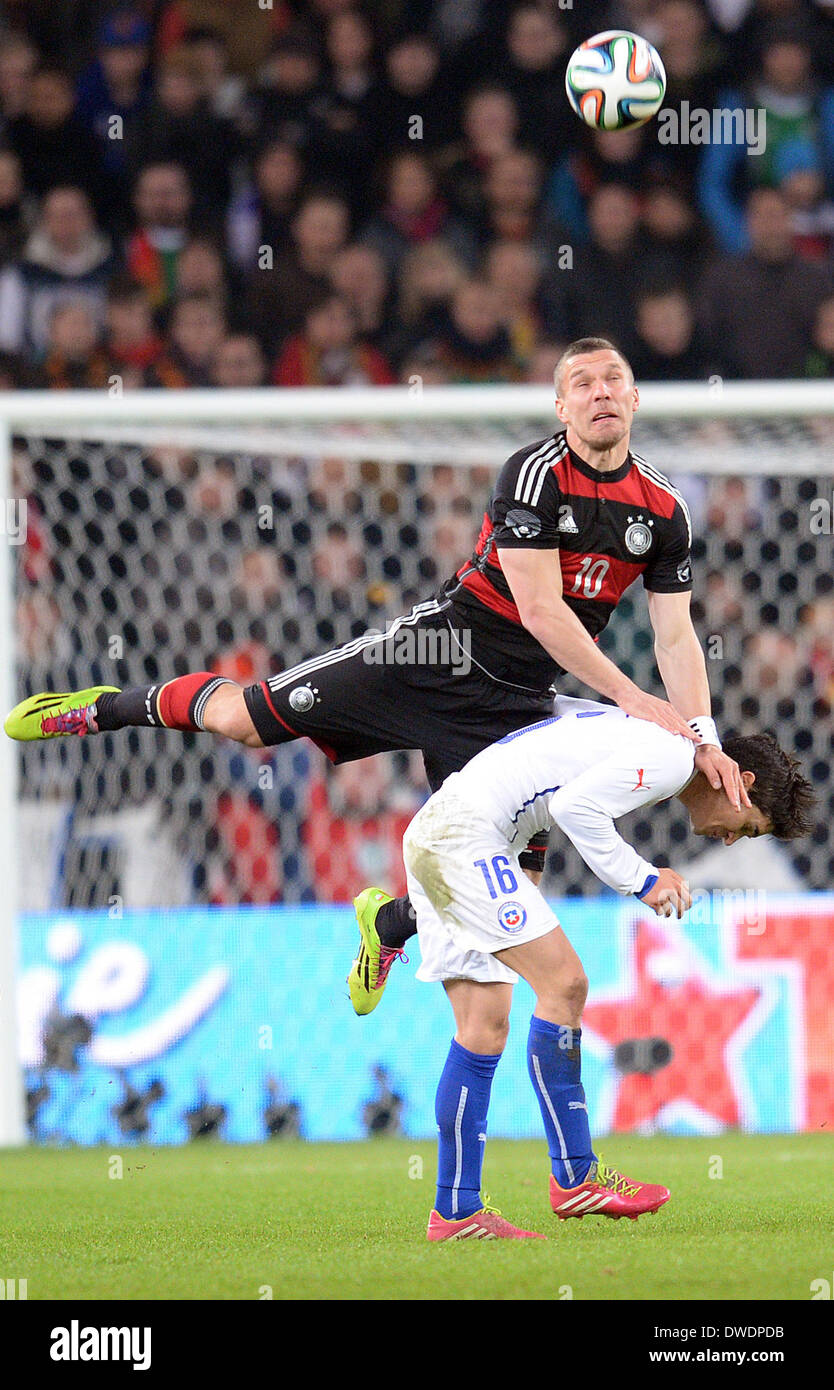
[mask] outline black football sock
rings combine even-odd
[[[376,929],[382,944],[391,949],[401,950],[412,936],[416,934],[416,922],[414,910],[408,897],[404,896],[385,904],[379,909],[375,921]]]
[[[185,732],[202,730],[205,707],[210,697],[220,686],[231,682],[210,672],[197,672],[145,687],[133,688],[119,692],[105,692],[96,699],[96,724],[100,732],[117,730],[126,727],[162,727]]]
[[[107,692],[99,695],[96,701],[96,725],[100,732],[119,730],[126,727],[137,726],[149,727],[151,723],[146,705],[151,687],[128,689],[117,693]]]

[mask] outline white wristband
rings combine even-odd
[[[687,721],[692,730],[701,736],[703,743],[714,745],[720,749],[722,747],[715,723],[711,716],[697,716]]]

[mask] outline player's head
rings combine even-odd
[[[634,413],[638,406],[639,399],[631,367],[624,355],[608,339],[589,337],[575,340],[567,347],[558,361],[554,374],[557,415],[573,434],[580,445],[591,451],[612,449],[629,434]]]
[[[753,807],[735,811],[723,787],[715,790],[699,772],[680,797],[688,808],[694,834],[722,840],[728,846],[740,838],[771,834],[779,840],[793,840],[809,833],[813,825],[811,813],[816,801],[812,786],[801,773],[799,763],[782,749],[770,734],[757,734],[727,739],[723,749],[739,766]]]

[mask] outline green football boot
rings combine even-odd
[[[83,736],[99,732],[95,720],[97,699],[104,693],[119,693],[119,687],[97,686],[84,690],[65,693],[43,692],[23,700],[8,715],[4,724],[6,735],[18,741],[33,741],[71,735]]]
[[[375,924],[378,912],[383,905],[393,900],[391,895],[376,887],[371,887],[364,890],[353,900],[360,932],[359,950],[347,980],[351,999],[355,1012],[360,1016],[370,1014],[378,1005],[386,985],[391,966],[395,958],[400,957],[406,959],[402,950],[388,947],[381,943]]]

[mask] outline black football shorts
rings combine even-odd
[[[246,705],[263,744],[269,746],[308,736],[337,764],[388,751],[421,749],[431,790],[485,747],[519,728],[553,714],[553,696],[547,692],[529,692],[494,680],[470,660],[463,634],[452,631],[441,602],[429,599],[389,625],[385,634],[367,634],[244,690]]]

